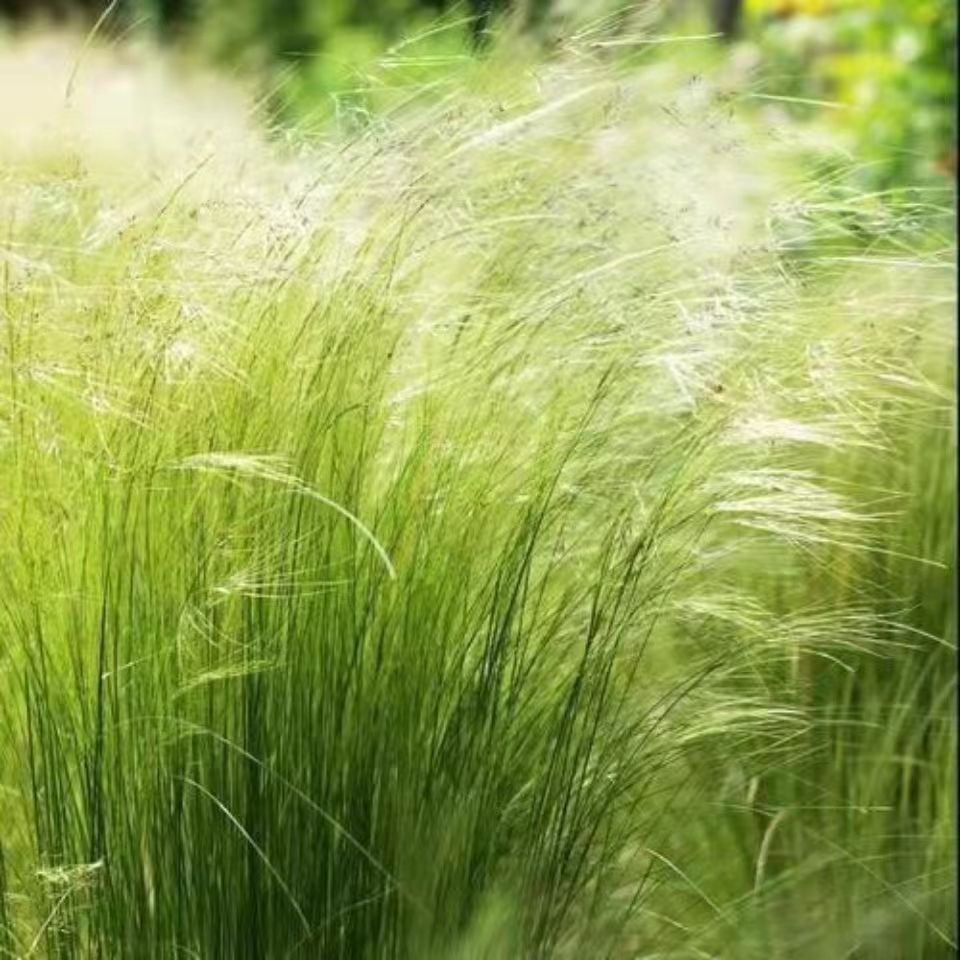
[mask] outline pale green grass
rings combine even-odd
[[[39,93],[9,109],[0,136],[0,824],[0,947],[18,958],[882,957],[948,957],[953,936],[953,543],[951,257],[923,224],[872,223],[889,208],[798,179],[787,163],[794,144],[734,111],[720,81],[680,78],[662,65],[625,77],[596,60],[480,65],[422,103],[408,99],[351,141],[268,148],[242,109],[191,92],[133,51],[122,68],[93,45],[67,105],[57,98],[70,56],[3,53]],[[146,140],[140,96],[151,94],[168,125]],[[873,247],[844,239],[851,215],[877,237]]]

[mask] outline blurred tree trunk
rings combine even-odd
[[[715,31],[723,35],[724,39],[729,40],[734,38],[738,35],[741,23],[743,5],[742,0],[713,0],[713,17]]]
[[[192,9],[185,0],[155,0],[155,6],[158,23],[161,34],[167,37],[176,37],[187,24]]]
[[[469,13],[474,18],[471,27],[472,43],[477,47],[482,46],[486,37],[486,33],[494,8],[497,4],[497,0],[469,0]]]

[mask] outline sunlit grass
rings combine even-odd
[[[134,50],[124,67],[93,46],[68,104],[57,98],[74,61],[27,47],[1,54],[39,95],[9,108],[0,136],[0,770],[0,947],[14,957],[867,957],[947,957],[951,939],[954,723],[952,254],[933,228],[935,198],[906,215],[793,172],[782,134],[733,109],[729,80],[679,77],[662,65],[625,77],[602,63],[570,56],[508,77],[496,57],[424,104],[406,102],[350,140],[268,148],[244,107],[212,95],[194,110],[191,93]],[[149,92],[169,125],[147,140],[138,106]]]

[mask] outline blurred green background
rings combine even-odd
[[[954,125],[956,5],[952,0],[639,0],[275,0],[115,0],[101,26],[103,32],[124,33],[137,28],[236,71],[255,72],[263,78],[273,118],[282,122],[351,117],[354,122],[377,108],[376,87],[420,86],[462,68],[491,47],[490,37],[505,34],[551,50],[562,37],[592,28],[620,38],[720,35],[696,47],[704,61],[749,51],[762,89],[802,117],[821,113],[846,138],[852,157],[866,170],[865,187],[879,189],[955,176],[956,150]],[[108,8],[103,0],[0,0],[0,16],[8,30],[51,19],[91,24]],[[645,58],[674,54],[675,44],[650,44],[642,47]],[[620,49],[635,57],[638,48],[626,42]]]

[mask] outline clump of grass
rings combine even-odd
[[[862,302],[855,267],[797,270],[797,246],[767,214],[794,182],[777,151],[702,80],[685,86],[661,67],[625,79],[605,64],[561,60],[508,84],[494,59],[431,106],[407,107],[352,141],[271,153],[253,132],[231,141],[227,158],[190,137],[163,144],[164,167],[145,153],[113,179],[96,139],[74,141],[69,165],[47,146],[19,153],[0,181],[5,252],[0,280],[0,589],[2,728],[0,944],[10,956],[261,957],[655,956],[658,950],[732,948],[740,955],[812,956],[792,926],[815,877],[840,885],[876,852],[856,846],[849,819],[901,771],[891,822],[933,832],[919,884],[937,906],[952,782],[919,772],[944,755],[953,725],[903,722],[848,751],[856,699],[883,718],[887,667],[920,629],[950,647],[952,604],[923,627],[881,601],[910,587],[922,598],[937,589],[905,554],[951,563],[943,532],[901,544],[904,529],[931,530],[933,509],[909,495],[932,457],[900,454],[914,417],[937,438],[941,497],[951,488],[934,379],[910,364],[917,304],[943,323],[935,292],[884,272],[899,300]],[[908,876],[890,859],[881,884],[926,921],[909,929],[921,950],[951,934],[899,887]],[[795,783],[810,755],[841,811],[792,826],[810,793]],[[845,899],[838,941],[866,938],[866,907]],[[866,494],[873,486],[908,494],[906,521]],[[790,225],[826,231],[833,221],[810,206]],[[945,704],[942,664],[922,674]],[[900,696],[912,696],[921,675],[902,671]],[[838,857],[821,870],[823,843]]]

